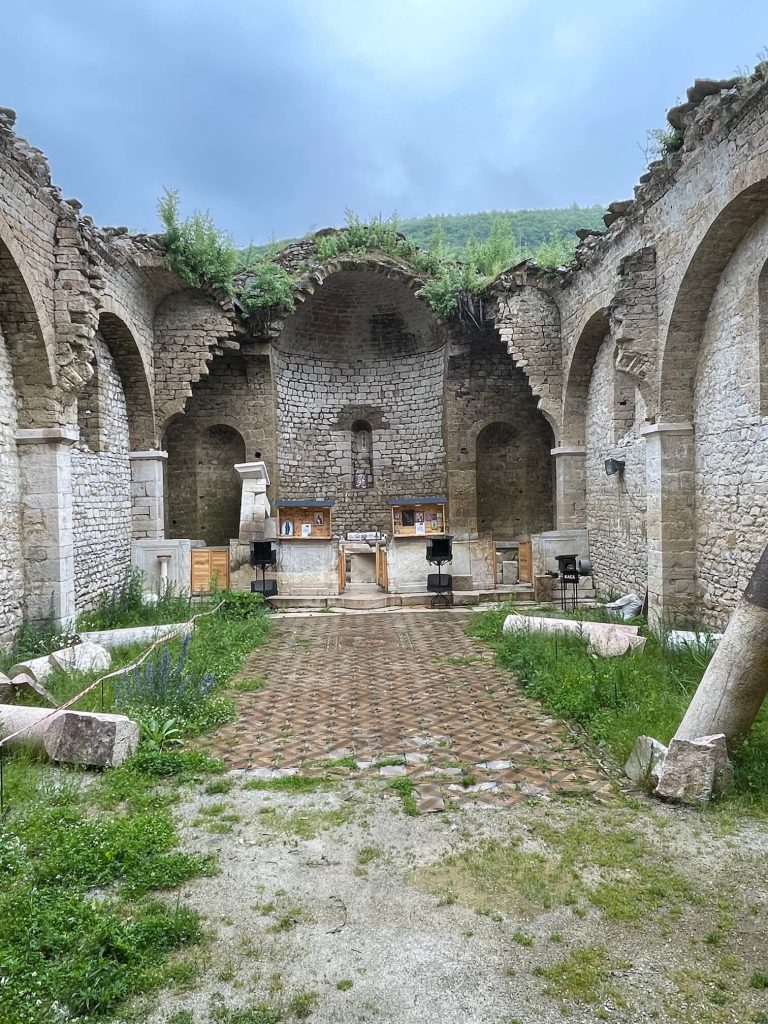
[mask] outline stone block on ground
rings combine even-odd
[[[27,660],[14,665],[8,670],[8,674],[12,681],[17,676],[23,674],[40,683],[53,673],[54,667],[50,660],[49,656],[45,656]]]
[[[726,740],[723,733],[689,740],[672,738],[654,794],[665,801],[694,804],[708,801],[714,796],[722,794],[729,786],[732,778],[732,769],[728,756]]]
[[[439,785],[432,783],[425,783],[414,788],[414,795],[418,810],[422,813],[428,813],[443,812],[445,808]]]
[[[111,657],[107,649],[99,644],[89,641],[83,642],[54,652],[49,656],[54,665],[65,671],[76,672],[98,671],[110,669]]]
[[[667,747],[651,737],[645,736],[639,736],[635,742],[624,769],[625,773],[633,782],[654,787],[658,784],[661,767],[667,754]]]
[[[0,729],[6,735],[25,730],[10,743],[15,746],[29,746],[46,752],[54,761],[90,767],[118,766],[138,748],[139,728],[136,722],[122,715],[73,711],[52,712],[46,709],[12,705],[0,705]]]
[[[31,676],[25,673],[19,673],[11,679],[14,700],[21,699],[22,702],[32,696],[37,696],[47,704],[52,707],[58,707],[59,703],[51,692],[41,683],[37,681]]]
[[[13,700],[15,693],[13,685],[9,677],[0,671],[0,703],[9,703]]]

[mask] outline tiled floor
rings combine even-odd
[[[233,768],[313,770],[329,759],[353,756],[360,764],[351,774],[410,775],[423,810],[436,809],[441,799],[507,803],[555,792],[590,794],[600,799],[609,797],[613,785],[562,723],[544,714],[536,702],[524,696],[510,673],[495,666],[492,651],[463,632],[469,616],[454,612],[414,612],[410,613],[330,614],[307,618],[275,619],[272,642],[252,653],[242,671],[242,678],[266,677],[267,685],[256,694],[238,693],[239,718],[214,734],[209,747]],[[402,762],[402,766],[369,764],[384,759]]]

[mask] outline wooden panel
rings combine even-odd
[[[525,583],[533,583],[532,551],[532,545],[531,541],[520,541],[518,547],[518,573],[519,581]]]
[[[218,589],[227,589],[229,585],[229,548],[199,548],[191,550],[191,592],[196,594],[209,592],[215,584]]]
[[[392,532],[394,537],[435,536],[440,536],[447,532],[447,507],[442,504],[412,504],[392,507]],[[418,526],[423,526],[424,530],[419,530]]]
[[[295,506],[278,509],[278,532],[281,540],[300,539],[331,539],[331,509],[327,507],[310,507]],[[290,527],[290,533],[283,532]]]
[[[382,544],[377,544],[376,549],[376,584],[386,592],[388,589],[388,577],[387,554],[386,547]]]

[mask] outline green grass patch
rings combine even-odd
[[[609,999],[618,1006],[626,1008],[626,1002],[614,983],[615,972],[620,969],[626,969],[630,966],[627,962],[613,960],[604,946],[589,946],[573,950],[566,959],[548,968],[536,968],[534,973],[546,980],[545,994],[563,1001],[573,1001],[590,1004],[603,1002]]]
[[[292,775],[267,780],[259,779],[252,779],[241,788],[248,790],[300,793],[313,792],[330,788],[338,783],[336,779],[326,776],[310,776]]]
[[[336,810],[306,809],[285,814],[276,808],[263,808],[259,813],[259,822],[270,832],[280,835],[287,835],[306,840],[315,838],[320,832],[340,827],[348,822],[352,816],[352,809],[347,806]]]
[[[414,794],[414,783],[410,778],[406,777],[392,779],[389,783],[389,788],[393,790],[400,796],[404,813],[409,816],[415,816],[419,813]]]
[[[234,681],[231,685],[231,689],[239,693],[255,693],[264,689],[268,682],[266,678],[261,677],[253,679],[239,679]]]
[[[474,615],[467,632],[487,642],[495,650],[497,662],[512,671],[526,693],[539,700],[548,712],[584,726],[592,740],[608,751],[619,764],[625,763],[637,735],[649,735],[667,744],[677,728],[705,670],[714,648],[703,635],[701,644],[678,648],[667,647],[658,637],[643,629],[648,638],[644,650],[612,658],[601,658],[590,651],[585,640],[576,635],[531,633],[502,634],[502,624],[511,608],[503,607]],[[734,755],[734,789],[729,799],[744,809],[763,814],[768,813],[768,707],[761,712],[748,737]],[[576,612],[576,617],[584,619],[606,618],[602,609]]]

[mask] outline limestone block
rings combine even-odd
[[[99,644],[90,641],[86,641],[79,644],[53,652],[50,656],[51,660],[56,667],[69,672],[85,672],[95,670],[106,670],[110,667],[111,657],[108,651]]]
[[[53,671],[54,667],[51,662],[49,656],[44,656],[15,664],[7,671],[12,680],[17,676],[22,674],[28,676],[35,682],[40,683],[46,679]]]
[[[667,747],[651,737],[645,736],[639,736],[634,743],[630,756],[624,768],[625,774],[633,781],[642,785],[650,784],[654,787],[658,784],[660,771],[667,753]]]
[[[724,733],[692,739],[672,739],[654,794],[662,799],[674,802],[694,804],[707,801],[726,790],[732,779],[732,768],[728,757],[726,739]]]
[[[138,749],[139,729],[137,723],[122,715],[73,711],[63,711],[52,714],[45,709],[0,704],[0,727],[5,735],[24,729],[22,733],[9,743],[15,746],[30,745],[47,753],[53,760],[90,767],[117,766]]]
[[[11,679],[11,683],[14,697],[20,697],[22,700],[31,696],[36,696],[40,698],[52,707],[57,707],[59,703],[46,687],[31,676],[23,672],[16,675]]]
[[[518,583],[519,576],[518,573],[518,564],[516,560],[502,561],[502,585],[514,585]]]
[[[9,703],[13,697],[15,692],[13,685],[9,677],[0,671],[0,703]]]

